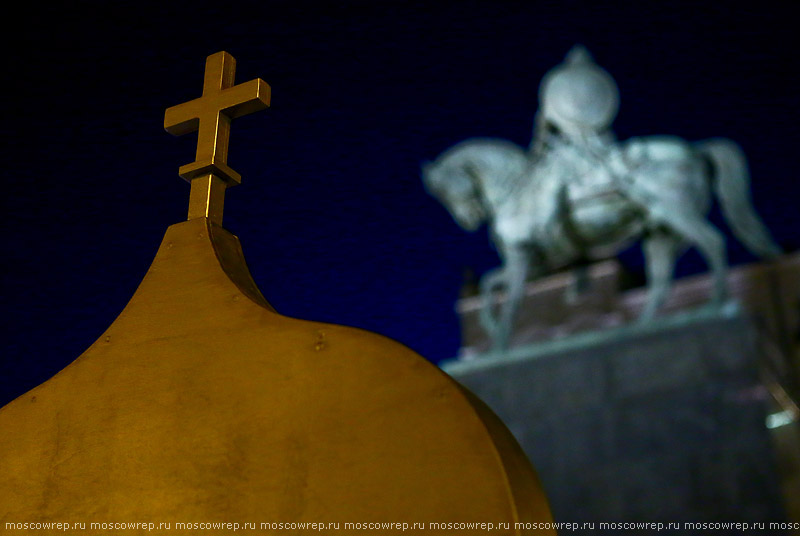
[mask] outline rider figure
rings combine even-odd
[[[629,169],[620,146],[610,128],[619,110],[619,93],[616,83],[609,73],[596,64],[584,47],[576,45],[568,54],[563,63],[549,71],[542,80],[539,93],[540,107],[536,119],[530,153],[540,177],[545,174],[560,181],[560,206],[553,205],[550,213],[540,214],[541,235],[569,236],[571,248],[580,252],[577,257],[590,258],[589,244],[596,243],[601,236],[619,227],[618,214],[612,207],[623,202],[622,194]],[[571,225],[560,229],[553,227],[564,220],[563,214],[574,214],[577,220],[593,221],[592,231]]]
[[[619,93],[616,83],[609,73],[596,64],[583,46],[576,45],[568,54],[563,63],[547,73],[541,82],[539,95],[540,107],[535,122],[531,151],[534,158],[552,158],[564,165],[569,162],[574,169],[564,175],[579,183],[591,183],[594,187],[606,188],[615,180],[611,175],[603,178],[596,176],[600,168],[604,168],[620,150],[613,133],[610,128],[619,110]],[[582,195],[576,191],[570,193]],[[583,191],[583,195],[592,195]]]

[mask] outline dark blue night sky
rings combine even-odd
[[[750,158],[755,205],[786,250],[800,247],[800,168],[796,17],[777,3],[754,2],[747,11],[725,2],[593,2],[297,2],[221,3],[215,8],[177,2],[155,8],[139,2],[47,8],[32,2],[15,30],[5,35],[5,86],[2,304],[6,331],[0,361],[0,405],[56,374],[91,344],[122,310],[149,266],[167,226],[185,218],[189,187],[176,173],[179,166],[194,160],[195,135],[173,138],[162,129],[165,108],[200,96],[205,56],[225,49],[238,60],[237,83],[259,76],[272,86],[272,109],[234,121],[229,164],[243,176],[243,183],[226,196],[225,227],[240,237],[254,278],[273,307],[285,315],[363,327],[393,337],[435,362],[456,355],[459,329],[453,308],[466,266],[480,273],[498,263],[485,230],[467,235],[422,188],[418,166],[457,142],[476,136],[500,137],[528,145],[540,79],[576,42],[584,43],[617,80],[623,104],[615,128],[621,140],[635,135],[674,134],[693,140],[719,135],[739,141]],[[733,240],[728,249],[733,264],[754,260]],[[680,274],[704,269],[695,254],[680,263]],[[634,272],[642,269],[637,250],[623,258]]]

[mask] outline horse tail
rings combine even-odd
[[[763,258],[773,258],[779,256],[782,252],[781,248],[774,242],[769,232],[755,211],[751,201],[749,192],[750,180],[746,158],[740,147],[733,141],[721,137],[696,143],[696,146],[704,156],[708,158],[714,169],[713,185],[716,196],[720,202],[723,214],[734,235],[753,253]]]

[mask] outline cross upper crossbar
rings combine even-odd
[[[228,150],[231,120],[268,107],[270,102],[270,86],[259,78],[234,86],[236,60],[226,52],[222,51],[208,57],[206,62],[202,97],[168,108],[165,114],[164,127],[172,135],[181,135],[198,131],[198,139],[195,162],[179,167],[179,175],[191,183],[189,219],[196,217],[207,217],[221,224],[225,188],[241,183],[241,176],[227,165]]]

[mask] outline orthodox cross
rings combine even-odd
[[[206,61],[202,97],[168,108],[165,113],[164,128],[170,133],[176,136],[198,131],[198,139],[195,162],[179,167],[179,175],[191,184],[188,219],[204,217],[221,225],[225,188],[241,183],[241,176],[227,165],[228,148],[231,120],[268,107],[270,102],[270,86],[259,78],[234,86],[236,60],[226,52],[222,51],[209,56]]]

